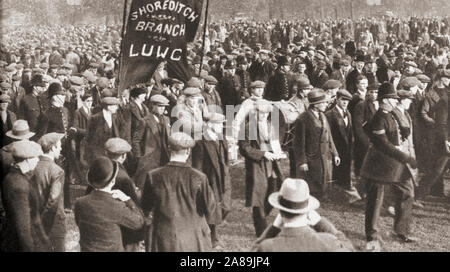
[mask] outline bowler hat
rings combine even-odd
[[[111,159],[102,156],[96,159],[92,164],[88,171],[87,176],[88,181],[91,186],[97,189],[101,189],[106,187],[109,183],[115,179],[118,173],[119,169],[118,163],[111,160]]]
[[[246,57],[242,55],[238,55],[236,59],[237,65],[243,65],[248,64]]]
[[[268,202],[275,208],[291,214],[306,214],[311,211],[316,210],[321,205],[317,199],[310,195],[309,187],[307,182],[301,179],[295,179],[287,178],[283,183],[279,192],[272,193],[269,197]]]
[[[36,134],[33,132],[31,132],[27,121],[25,120],[18,120],[13,123],[13,126],[11,131],[6,132],[6,136],[13,139],[20,140],[28,139],[34,136]]]
[[[289,65],[289,64],[288,60],[286,56],[281,56],[279,57],[277,62],[278,66],[284,66]]]
[[[399,97],[393,85],[394,84],[392,84],[388,82],[384,82],[379,86],[378,93],[378,100],[380,101],[385,98],[391,98],[398,99]]]
[[[355,62],[365,62],[365,56],[363,55],[357,55],[355,59]]]

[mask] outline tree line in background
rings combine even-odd
[[[375,16],[390,10],[397,16],[428,16],[437,15],[446,16],[450,10],[450,0],[381,0],[381,6],[367,6],[367,0],[210,0],[210,15],[214,20],[245,19],[265,20],[272,19],[284,19],[289,20],[309,18],[351,18],[356,19],[363,16]],[[100,19],[109,24],[121,23],[124,0],[81,0],[81,6],[70,6],[67,0],[1,0],[1,18],[13,18],[17,13],[24,14],[28,23],[37,24],[65,24],[90,23],[88,16],[95,14],[96,19]]]

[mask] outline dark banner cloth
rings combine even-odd
[[[170,75],[183,81],[187,81],[191,77],[187,65],[187,42],[193,42],[199,25],[202,10],[203,0],[132,0],[127,22],[125,34],[123,38],[122,53],[120,68],[120,75],[119,92],[138,83],[148,82],[159,64],[163,61],[168,61],[168,71]]]

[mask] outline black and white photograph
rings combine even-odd
[[[172,252],[168,271],[188,269],[236,271],[244,267],[253,271],[268,271],[281,264],[266,253],[306,252],[450,252],[450,142],[449,131],[450,61],[450,0],[0,0],[0,253],[28,252],[65,253],[115,252],[138,253]]]

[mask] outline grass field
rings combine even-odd
[[[416,243],[406,244],[400,243],[390,236],[394,218],[383,214],[379,223],[379,228],[383,236],[385,243],[383,250],[395,252],[404,251],[431,251],[450,252],[450,204],[447,199],[428,197],[424,210],[414,210],[414,214],[412,230],[414,236],[420,240]],[[235,252],[250,251],[255,237],[251,213],[251,208],[245,208],[245,188],[243,163],[231,168],[233,188],[232,199],[232,210],[228,217],[218,229],[221,241],[214,251],[225,252]],[[351,207],[344,202],[339,192],[335,191],[328,203],[321,203],[318,213],[327,218],[349,237],[357,250],[363,250],[365,246],[364,231],[364,208]],[[67,251],[79,251],[78,242],[79,238],[78,229],[74,222],[73,213],[69,213],[67,219],[68,226],[67,245]],[[284,171],[288,171],[288,162],[283,163]],[[274,209],[270,217],[272,221],[277,213]]]

